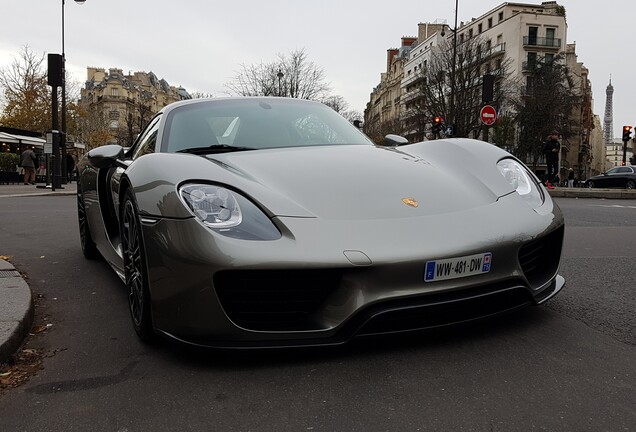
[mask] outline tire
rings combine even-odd
[[[91,260],[99,258],[100,254],[92,238],[88,224],[85,208],[83,197],[80,192],[77,196],[78,221],[79,225],[80,243],[84,257]]]
[[[137,207],[132,193],[128,190],[124,195],[121,218],[121,229],[122,249],[125,273],[125,281],[128,292],[128,303],[134,329],[140,339],[145,342],[151,342],[155,335],[152,323],[151,308],[151,300],[148,286],[146,260],[141,229],[141,224]]]
[[[594,182],[592,181],[588,181],[587,183],[587,187],[590,189],[594,188]]]
[[[631,190],[636,189],[636,181],[632,180],[628,180],[626,183],[626,189],[630,189]]]

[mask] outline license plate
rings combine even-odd
[[[429,282],[442,280],[459,278],[479,274],[487,273],[491,270],[492,253],[481,253],[473,255],[446,259],[431,261],[427,261],[425,269],[425,282]]]

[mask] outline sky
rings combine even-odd
[[[386,70],[386,49],[400,46],[401,36],[417,36],[418,22],[445,21],[453,26],[455,18],[455,0],[399,0],[394,2],[371,0],[272,0],[265,2],[258,0],[227,1],[209,0],[86,0],[84,4],[65,0],[64,13],[65,34],[64,49],[71,78],[81,84],[86,81],[86,67],[119,68],[126,72],[151,71],[171,85],[182,86],[190,92],[210,93],[216,96],[228,96],[226,84],[236,76],[242,65],[274,62],[279,54],[286,54],[304,48],[309,60],[323,68],[333,93],[342,96],[353,110],[363,112],[372,90],[380,82],[380,74]],[[605,91],[610,79],[614,88],[613,107],[614,136],[620,136],[623,125],[636,125],[636,109],[632,109],[636,86],[632,77],[636,68],[636,50],[633,45],[636,4],[633,0],[560,0],[567,13],[567,43],[576,43],[578,58],[590,71],[594,100],[594,112],[603,120],[606,98]],[[0,67],[8,67],[26,45],[37,55],[62,52],[62,0],[8,0],[3,2],[0,29]],[[460,22],[479,17],[504,2],[500,0],[458,0],[457,17]],[[539,0],[524,3],[541,4]]]

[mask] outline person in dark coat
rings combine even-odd
[[[24,178],[23,180],[25,185],[29,184],[34,185],[35,183],[35,169],[38,160],[36,155],[32,148],[27,148],[21,155],[21,166],[24,170]]]
[[[553,189],[554,187],[553,183],[558,171],[559,154],[560,150],[560,144],[558,140],[559,133],[553,130],[544,146],[543,152],[544,152],[546,160],[546,174],[545,183],[548,188]]]

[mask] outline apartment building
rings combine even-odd
[[[614,141],[606,145],[606,158],[607,162],[605,170],[610,169],[614,167],[622,165],[623,157],[623,141],[614,140]],[[633,141],[628,141],[626,151],[626,164],[630,165],[630,158],[634,156],[634,145]]]
[[[410,119],[410,106],[421,93],[418,89],[424,76],[420,72],[427,67],[435,47],[446,40],[451,43],[456,38],[458,45],[478,35],[484,45],[485,61],[483,73],[498,75],[505,60],[507,74],[521,86],[526,85],[531,76],[529,72],[538,58],[551,59],[561,54],[575,76],[576,90],[581,97],[581,105],[572,116],[572,120],[580,125],[572,136],[565,140],[561,154],[562,168],[576,167],[583,176],[593,175],[597,168],[594,164],[598,154],[604,154],[602,142],[597,140],[595,117],[592,111],[593,102],[588,70],[576,59],[575,44],[567,44],[567,27],[565,9],[554,1],[547,1],[540,4],[514,3],[504,3],[476,18],[459,24],[455,34],[447,25],[438,23],[419,23],[418,28],[418,39],[409,47],[403,45],[392,58],[392,50],[388,50],[387,71],[382,73],[380,83],[372,92],[365,113],[365,122],[369,129],[378,122],[390,125],[390,121],[400,120],[401,132],[412,141],[425,139],[427,130]],[[512,111],[512,107],[497,106],[500,112]],[[401,77],[399,92],[394,82]],[[399,108],[394,106],[399,100]]]
[[[160,79],[152,72],[139,72],[124,74],[121,69],[111,68],[107,71],[102,68],[88,67],[87,72],[87,81],[81,91],[80,106],[99,115],[108,122],[108,127],[114,136],[120,128],[134,129],[133,133],[138,133],[148,120],[163,107],[173,102],[192,98],[183,87],[170,86],[166,80]]]

